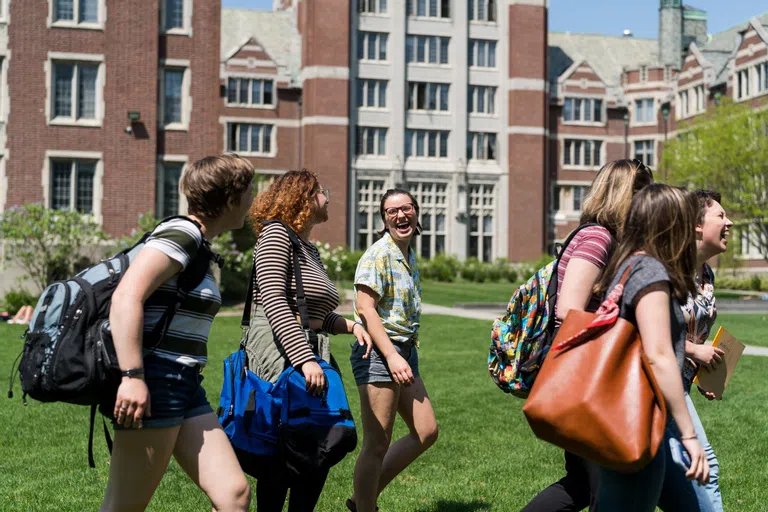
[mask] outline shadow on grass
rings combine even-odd
[[[485,510],[489,510],[492,506],[488,503],[477,500],[469,502],[463,502],[447,500],[441,500],[429,508],[420,509],[418,512],[473,512]]]

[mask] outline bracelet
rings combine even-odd
[[[121,370],[121,375],[124,377],[128,377],[130,378],[138,376],[144,375],[144,369],[143,367],[141,368],[134,368],[125,370]]]
[[[362,323],[357,321],[356,320],[353,324],[352,331],[351,329],[351,334],[354,334],[354,327],[358,325],[362,328],[364,329],[364,327]]]
[[[690,436],[681,437],[680,439],[681,441],[697,439],[697,435],[695,434],[694,434]]]

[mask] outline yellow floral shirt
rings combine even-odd
[[[420,279],[414,249],[410,249],[407,261],[402,252],[390,235],[386,232],[383,237],[371,246],[364,254],[358,262],[354,280],[356,292],[358,285],[365,285],[381,297],[376,308],[384,327],[391,341],[402,343],[410,340],[417,344],[421,310],[421,294]],[[355,320],[362,321],[357,309],[357,301],[355,301]]]

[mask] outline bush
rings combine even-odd
[[[5,309],[11,315],[15,315],[22,306],[28,305],[35,306],[39,296],[31,293],[24,289],[15,289],[8,291],[2,301]]]
[[[463,263],[461,270],[461,277],[468,281],[482,283],[486,281],[488,277],[488,271],[486,267],[490,265],[481,262],[476,258],[468,258]]]
[[[504,258],[498,258],[494,263],[494,268],[497,269],[499,277],[498,278],[506,281],[510,283],[516,283],[518,278],[518,274],[514,267],[510,264],[508,260]]]
[[[750,281],[750,289],[754,291],[761,291],[762,285],[761,279],[759,275],[755,274],[756,275],[753,275]]]
[[[442,282],[453,282],[460,273],[461,265],[457,258],[440,254],[429,260],[419,260],[419,267],[422,278],[434,280]]]

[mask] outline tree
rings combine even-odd
[[[745,104],[737,104],[725,99],[722,104],[690,122],[682,124],[677,139],[668,143],[664,150],[662,165],[663,173],[670,183],[696,188],[712,189],[722,194],[724,206],[730,218],[734,220],[738,237],[747,239],[751,246],[758,248],[763,257],[768,261],[768,159],[768,110],[757,111]]]
[[[51,281],[70,277],[82,266],[83,260],[88,258],[87,253],[106,238],[99,224],[90,217],[75,211],[55,210],[47,208],[38,203],[11,208],[2,213],[0,220],[0,238],[10,243],[9,258],[20,266],[29,280],[42,292]]]

